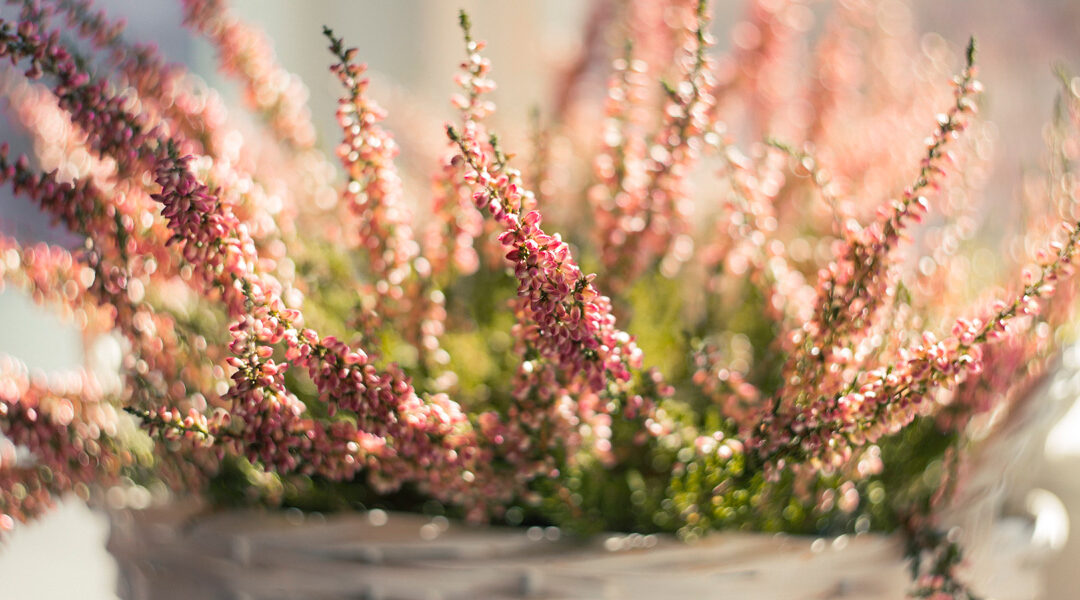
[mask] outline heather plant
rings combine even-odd
[[[972,597],[957,577],[961,549],[937,519],[962,481],[963,463],[1024,402],[1056,349],[1069,338],[1073,260],[1080,238],[1073,173],[1080,100],[1067,76],[1052,131],[1048,185],[1028,189],[1043,212],[1016,236],[1042,242],[1027,264],[1001,264],[1001,284],[973,268],[990,136],[979,119],[974,40],[959,57],[943,46],[917,49],[909,32],[882,29],[871,1],[842,2],[816,13],[801,2],[749,2],[727,53],[715,53],[708,1],[605,3],[589,16],[590,41],[560,82],[556,105],[533,120],[533,145],[516,156],[494,132],[491,67],[465,13],[455,121],[423,135],[440,156],[426,189],[412,190],[398,169],[399,149],[355,50],[326,28],[331,72],[341,84],[335,151],[320,152],[301,81],[278,65],[268,40],[217,0],[182,0],[186,25],[215,47],[222,72],[238,81],[254,123],[235,117],[218,94],[150,48],[124,39],[122,27],[81,0],[13,1],[0,26],[5,107],[34,143],[31,158],[0,149],[0,178],[82,241],[68,248],[0,235],[1,280],[72,318],[88,341],[112,335],[124,349],[118,381],[89,369],[69,374],[32,374],[14,358],[0,360],[0,529],[34,518],[64,493],[89,498],[114,485],[204,495],[219,504],[271,504],[316,510],[394,508],[494,522],[553,524],[584,535],[598,531],[677,532],[688,540],[728,528],[820,534],[902,531],[910,541],[915,597]]]

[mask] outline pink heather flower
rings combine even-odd
[[[453,274],[468,275],[476,272],[480,265],[480,259],[475,247],[475,240],[485,233],[485,219],[476,210],[471,181],[466,179],[466,163],[459,155],[457,145],[451,140],[441,168],[432,178],[432,208],[433,218],[425,234],[424,243],[424,254],[430,261],[432,277],[445,278]],[[490,61],[478,53],[485,47],[484,41],[474,41],[466,31],[467,60],[460,65],[461,69],[454,80],[465,91],[465,95],[455,94],[450,101],[460,113],[462,120],[475,130],[474,135],[479,139],[487,136],[482,121],[495,110],[494,104],[484,98],[484,93],[494,90],[494,83],[489,79]]]
[[[147,290],[158,285],[173,285],[177,277],[176,262],[165,247],[169,232],[160,221],[147,219],[152,201],[142,187],[125,179],[117,179],[114,160],[95,158],[83,144],[85,138],[58,105],[55,98],[40,86],[23,82],[3,89],[31,135],[42,167],[56,170],[44,176],[30,172],[27,161],[17,161],[8,171],[18,191],[27,195],[69,229],[89,238],[63,288],[73,306],[83,305],[75,313],[78,324],[85,325],[91,314],[102,324],[85,330],[89,333],[115,328],[127,337],[131,349],[122,366],[127,383],[121,401],[142,404],[168,396],[178,407],[207,400],[195,390],[212,390],[217,379],[212,372],[210,360],[217,352],[208,351],[201,336],[192,344],[180,340],[174,319],[167,312],[159,312],[147,300]],[[73,173],[78,178],[79,188],[55,179]],[[23,252],[23,265],[30,264],[30,256]],[[7,160],[0,151],[0,163]]]
[[[694,370],[692,381],[712,402],[722,407],[723,414],[734,421],[742,430],[748,430],[758,422],[762,396],[761,392],[747,380],[747,373],[751,366],[748,362],[738,368],[731,364],[730,352],[714,344],[709,344],[694,356]]]
[[[617,290],[636,279],[643,270],[665,258],[661,271],[670,277],[692,253],[677,246],[691,244],[688,221],[693,208],[687,186],[687,178],[701,150],[703,132],[708,129],[712,82],[706,51],[711,42],[707,29],[709,21],[707,1],[696,2],[696,11],[687,6],[679,6],[676,10],[685,23],[684,38],[676,52],[675,63],[679,78],[673,86],[669,86],[662,112],[663,119],[653,141],[641,156],[644,181],[636,182],[634,170],[626,172],[627,181],[612,181],[607,184],[609,199],[593,201],[613,208],[615,213],[598,219],[601,229],[601,252]],[[629,80],[623,84],[627,103],[634,102],[634,91]],[[634,139],[628,140],[629,168],[635,168]],[[626,225],[628,234],[620,235],[611,231],[613,224]]]
[[[891,257],[907,224],[920,221],[927,210],[927,199],[919,194],[935,185],[944,173],[942,166],[945,145],[963,128],[965,117],[973,111],[970,96],[980,88],[974,77],[974,67],[970,57],[962,76],[958,77],[954,105],[947,114],[942,116],[914,185],[904,192],[903,199],[881,208],[879,219],[863,229],[853,224],[845,234],[846,241],[839,251],[838,258],[819,273],[818,294],[814,316],[790,336],[795,349],[784,368],[784,388],[781,403],[782,411],[818,410],[815,404],[838,392],[844,386],[851,349],[868,331],[885,299],[891,294],[894,278],[890,273],[893,261]]]
[[[114,322],[108,306],[99,304],[88,292],[95,276],[92,269],[84,266],[66,249],[41,243],[23,247],[14,239],[0,234],[0,291],[7,285],[13,285],[27,293],[36,303],[46,305],[72,320],[80,329],[92,335],[106,332],[113,327]]]
[[[114,406],[104,400],[97,382],[84,372],[54,374],[46,378],[29,374],[24,366],[9,358],[0,357],[0,432],[5,437],[0,442],[0,534],[12,528],[15,521],[26,521],[50,508],[55,500],[65,493],[74,491],[86,497],[86,483],[108,483],[117,479],[121,469],[132,456],[121,450],[113,438],[117,435],[118,413]],[[29,461],[20,460],[14,451],[18,445],[27,448],[33,453]]]
[[[252,237],[266,248],[268,254],[277,249],[274,260],[281,260],[284,247],[278,223],[288,232],[296,216],[295,204],[288,201],[291,195],[274,191],[281,186],[283,175],[297,171],[293,164],[305,164],[314,152],[310,150],[290,157],[289,162],[266,170],[267,157],[252,161],[257,154],[238,129],[230,126],[221,96],[205,89],[181,67],[167,64],[153,46],[132,46],[121,39],[122,23],[108,23],[103,14],[93,13],[87,0],[72,0],[61,3],[57,8],[67,14],[69,24],[98,48],[110,52],[111,60],[131,87],[126,93],[137,95],[141,112],[151,121],[160,121],[186,151],[204,155],[199,162],[210,163],[210,175],[215,181],[238,180],[230,188],[244,190],[236,203],[236,215],[250,227]],[[317,198],[325,186],[305,186],[314,192],[302,200]]]
[[[232,401],[232,423],[228,432],[234,449],[281,473],[302,469],[336,479],[352,477],[362,467],[374,468],[373,476],[389,489],[411,480],[426,484],[433,495],[450,500],[476,502],[483,496],[466,495],[462,473],[469,472],[473,481],[485,475],[482,468],[462,469],[479,455],[457,406],[448,401],[426,402],[417,396],[410,383],[394,366],[384,373],[368,363],[367,355],[331,337],[323,339],[311,329],[299,329],[302,319],[299,311],[284,308],[279,298],[280,290],[274,281],[255,272],[254,249],[225,206],[189,174],[182,159],[169,157],[157,172],[163,191],[157,195],[186,248],[199,247],[195,260],[201,276],[226,288],[226,301],[236,322],[231,326],[234,383],[226,397]],[[284,387],[283,373],[292,365],[306,369],[332,413],[341,409],[357,417],[357,426],[325,425],[304,417],[306,407]],[[376,463],[367,462],[368,452],[386,447],[393,440],[393,453],[381,455]],[[278,363],[271,358],[275,344],[286,346],[286,363]],[[332,450],[330,458],[318,459],[311,454],[319,448]],[[473,488],[495,493],[487,477],[484,486]],[[447,473],[431,479],[429,469]]]
[[[644,129],[647,125],[645,110],[646,90],[645,63],[631,55],[614,61],[605,104],[606,119],[601,140],[603,146],[592,167],[598,182],[589,190],[589,199],[592,204],[602,262],[607,269],[614,269],[620,262],[637,261],[648,257],[644,254],[623,253],[621,249],[628,237],[639,234],[646,224],[642,215],[648,181],[645,165],[646,145]],[[632,264],[627,266],[628,278],[620,284],[621,278],[619,271],[613,271],[609,278],[617,285],[626,285],[633,280],[632,274],[645,270],[646,264]]]
[[[377,124],[385,118],[385,111],[366,96],[368,81],[364,77],[365,66],[354,63],[355,49],[344,49],[341,41],[327,31],[332,43],[331,48],[339,61],[331,68],[348,91],[348,95],[340,100],[337,116],[345,138],[336,151],[347,171],[348,181],[344,194],[345,204],[358,220],[357,243],[368,251],[379,294],[399,301],[402,295],[401,284],[410,274],[410,262],[416,258],[419,248],[412,238],[409,223],[412,219],[411,210],[403,203],[401,182],[393,161],[399,152],[393,137]]]
[[[480,263],[475,247],[475,240],[484,233],[484,221],[482,215],[474,210],[472,195],[460,164],[453,161],[454,154],[443,161],[440,171],[432,179],[432,206],[433,220],[425,232],[423,252],[429,263],[432,277],[443,279],[455,274],[470,275],[478,270]]]
[[[605,387],[606,371],[615,381],[628,381],[630,367],[640,367],[640,353],[629,336],[615,329],[609,300],[598,293],[592,284],[593,276],[585,276],[573,260],[568,247],[558,235],[549,235],[540,228],[541,216],[537,210],[521,214],[522,199],[528,192],[521,185],[519,172],[503,163],[501,156],[488,142],[476,137],[482,130],[475,117],[489,112],[480,98],[491,87],[486,83],[487,61],[474,52],[483,45],[471,40],[466,29],[468,49],[472,52],[464,65],[465,71],[459,79],[467,94],[460,100],[465,121],[461,133],[451,128],[451,138],[458,146],[467,169],[465,179],[473,185],[473,198],[477,209],[490,215],[504,230],[499,237],[518,282],[519,310],[519,336],[543,358],[560,367],[570,380],[580,372],[589,390],[600,391]]]
[[[57,59],[45,64],[47,71],[58,75],[62,91],[72,97],[81,97],[89,87],[100,93],[94,110],[114,116],[109,122],[131,123],[140,135],[128,137],[133,148],[123,154],[131,170],[144,161],[153,163],[153,176],[161,190],[152,196],[160,204],[184,262],[192,267],[192,283],[210,293],[219,292],[234,323],[231,366],[236,370],[228,393],[222,396],[233,412],[229,430],[220,434],[234,450],[279,471],[318,468],[326,477],[351,477],[361,465],[368,449],[383,447],[366,432],[355,432],[338,425],[325,426],[303,417],[304,406],[285,389],[282,377],[289,364],[271,360],[272,345],[279,343],[301,322],[299,312],[283,307],[280,283],[259,271],[262,264],[246,226],[237,219],[230,203],[193,177],[190,157],[181,157],[172,141],[143,133],[142,125],[97,85],[70,75],[75,66],[63,52],[53,52]],[[394,455],[381,463],[373,475],[390,486],[421,478],[435,496],[478,505],[483,497],[500,498],[499,489],[479,461],[474,468],[448,468],[452,464],[473,464],[479,454],[467,428],[454,436],[445,427],[459,427],[463,424],[426,415],[432,406],[418,398],[407,380],[393,370],[387,375],[371,371],[360,354],[323,343],[312,330],[305,330],[303,348],[297,340],[298,364],[306,367],[325,393],[324,400],[369,414],[399,414],[388,434],[397,435]],[[100,120],[84,109],[75,121],[88,129],[88,140],[105,153],[111,150]],[[311,451],[328,449],[320,441],[326,438],[335,460],[314,460]],[[18,185],[34,193],[43,184],[21,177]],[[37,52],[36,42],[9,44],[8,48]],[[311,357],[343,363],[332,371]],[[167,420],[157,415],[165,428],[177,425],[171,411]],[[24,167],[20,164],[2,169],[13,176]],[[78,194],[79,190],[60,187],[61,193]],[[431,478],[428,468],[447,475]],[[64,87],[67,80],[77,81],[78,85]],[[447,469],[434,466],[446,461]],[[374,403],[369,409],[360,400]],[[483,485],[468,485],[480,479]]]
[[[364,76],[365,66],[355,63],[355,49],[346,49],[341,39],[334,38],[330,29],[323,31],[331,43],[331,50],[339,62],[331,67],[349,94],[340,100],[337,116],[345,138],[336,151],[346,170],[348,181],[343,194],[344,205],[356,220],[354,244],[365,250],[374,282],[365,293],[375,298],[374,312],[384,319],[396,322],[409,342],[425,352],[425,357],[438,351],[445,313],[441,305],[441,293],[431,289],[431,263],[419,256],[419,244],[414,240],[410,223],[414,219],[403,197],[402,185],[394,162],[398,149],[393,137],[378,124],[385,118],[385,111],[367,96],[368,81]]]
[[[596,404],[596,413],[606,413],[608,402],[590,402],[593,396],[612,397],[628,387],[632,372],[642,368],[642,355],[632,337],[616,328],[609,298],[600,295],[592,283],[594,276],[582,273],[559,235],[548,235],[541,227],[541,214],[535,210],[524,212],[522,206],[531,193],[523,188],[518,171],[507,164],[501,151],[489,140],[480,139],[483,129],[476,118],[490,111],[479,98],[491,87],[486,83],[487,61],[475,53],[483,45],[471,39],[467,18],[461,16],[469,56],[458,79],[466,94],[458,98],[464,120],[461,131],[448,126],[449,137],[460,149],[459,159],[466,167],[465,180],[472,185],[476,209],[492,218],[504,231],[498,236],[518,283],[514,335],[521,353],[539,358],[521,363],[515,382],[516,406],[511,408],[507,429],[488,421],[487,433],[502,441],[503,450],[512,462],[525,465],[529,472],[540,473],[551,465],[543,457],[552,444],[564,444],[571,452],[583,443],[573,431],[594,417],[589,405]],[[652,410],[638,396],[624,407],[632,418],[649,419]],[[548,439],[533,440],[543,421],[555,426]],[[532,422],[525,415],[540,420]],[[606,447],[600,439],[598,448]]]
[[[987,319],[959,319],[953,329],[953,336],[941,341],[927,331],[919,344],[900,350],[898,364],[865,371],[846,389],[828,401],[811,404],[793,416],[783,412],[765,418],[759,438],[754,442],[760,453],[772,461],[790,457],[796,460],[816,457],[836,466],[850,459],[852,449],[898,431],[909,424],[938,390],[951,390],[967,376],[978,373],[983,369],[985,344],[1007,334],[1010,322],[1022,316],[1027,306],[1044,298],[1039,291],[1047,282],[1058,281],[1072,270],[1072,262],[1080,243],[1080,227],[1070,227],[1070,235],[1066,242],[1058,244],[1054,261],[1042,267],[1037,277],[1021,290],[1012,302],[996,303],[992,313]]]
[[[804,323],[811,318],[816,294],[801,271],[789,260],[787,249],[778,234],[779,223],[776,212],[777,194],[789,182],[780,172],[780,154],[762,146],[756,146],[754,156],[746,156],[733,146],[731,137],[712,130],[704,138],[705,142],[718,153],[725,167],[726,183],[716,224],[716,232],[700,251],[701,261],[708,271],[710,291],[719,294],[727,287],[749,279],[766,297],[766,312],[780,323],[789,326]],[[713,129],[721,129],[723,124],[717,123]]]

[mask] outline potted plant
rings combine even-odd
[[[0,376],[0,527],[35,517],[63,492],[89,497],[108,487],[201,496],[217,506],[261,504],[313,511],[367,510],[364,536],[387,509],[426,514],[433,538],[450,528],[448,518],[522,526],[522,537],[637,532],[610,544],[632,549],[658,543],[652,534],[675,533],[690,542],[718,529],[819,535],[900,532],[908,542],[915,597],[974,597],[958,576],[962,550],[940,521],[975,450],[1021,410],[1068,334],[1074,287],[1069,278],[1080,234],[1075,218],[1076,86],[1063,86],[1061,110],[1050,128],[1056,153],[1042,197],[1047,208],[1020,234],[1044,240],[1030,257],[1000,263],[1004,290],[971,261],[988,137],[976,116],[979,95],[973,39],[958,59],[944,46],[919,53],[861,3],[838,3],[819,32],[809,26],[814,14],[799,3],[750,2],[727,56],[713,57],[708,1],[602,3],[590,25],[620,41],[615,49],[591,43],[564,80],[562,102],[539,118],[524,162],[490,130],[490,65],[465,13],[456,121],[431,133],[446,142],[428,190],[409,195],[394,161],[399,151],[355,52],[326,28],[333,73],[343,88],[337,114],[341,138],[332,157],[320,152],[299,81],[276,63],[267,40],[216,0],[184,0],[185,23],[216,47],[223,71],[240,82],[257,127],[231,118],[221,99],[146,46],[132,45],[116,24],[81,0],[25,1],[17,18],[0,21],[0,53],[14,64],[4,93],[35,142],[35,161],[0,149],[0,177],[84,241],[77,249],[0,240],[2,279],[71,314],[90,338],[115,335],[123,351],[119,385],[109,387],[90,371],[46,380],[7,360]],[[247,528],[224,553],[243,563],[283,544]],[[603,99],[587,94],[596,65],[610,65]],[[539,576],[525,568],[518,579],[523,592],[537,589]],[[323,555],[357,552],[337,537]]]

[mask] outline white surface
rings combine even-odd
[[[93,512],[76,499],[69,499],[43,519],[31,524],[17,527],[8,541],[0,546],[0,596],[5,600],[116,600],[117,568],[114,558],[104,549],[109,532],[109,522],[103,514]]]
[[[64,320],[47,308],[34,304],[29,296],[10,286],[0,292],[0,354],[12,355],[24,362],[29,368],[49,371],[74,369],[82,365],[83,361],[80,335],[71,323]]]

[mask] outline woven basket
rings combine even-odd
[[[262,511],[207,512],[197,504],[176,504],[144,510],[115,512],[109,548],[120,564],[121,596],[132,599],[219,599],[354,598],[407,600],[508,599],[513,598],[620,599],[687,598],[809,600],[836,598],[901,599],[909,585],[901,539],[871,534],[822,539],[778,535],[718,533],[690,545],[668,536],[610,534],[584,542],[563,538],[557,529],[476,527],[410,514],[390,514],[380,511],[328,516]],[[980,591],[1000,600],[1033,600],[1042,596],[1040,565],[1049,554],[1032,541],[1033,521],[1026,516],[1003,517],[1031,486],[1030,475],[1041,460],[1045,435],[1080,391],[1079,369],[1060,367],[1010,418],[1010,422],[979,448],[958,499],[942,520],[961,529],[969,559],[968,580]]]

